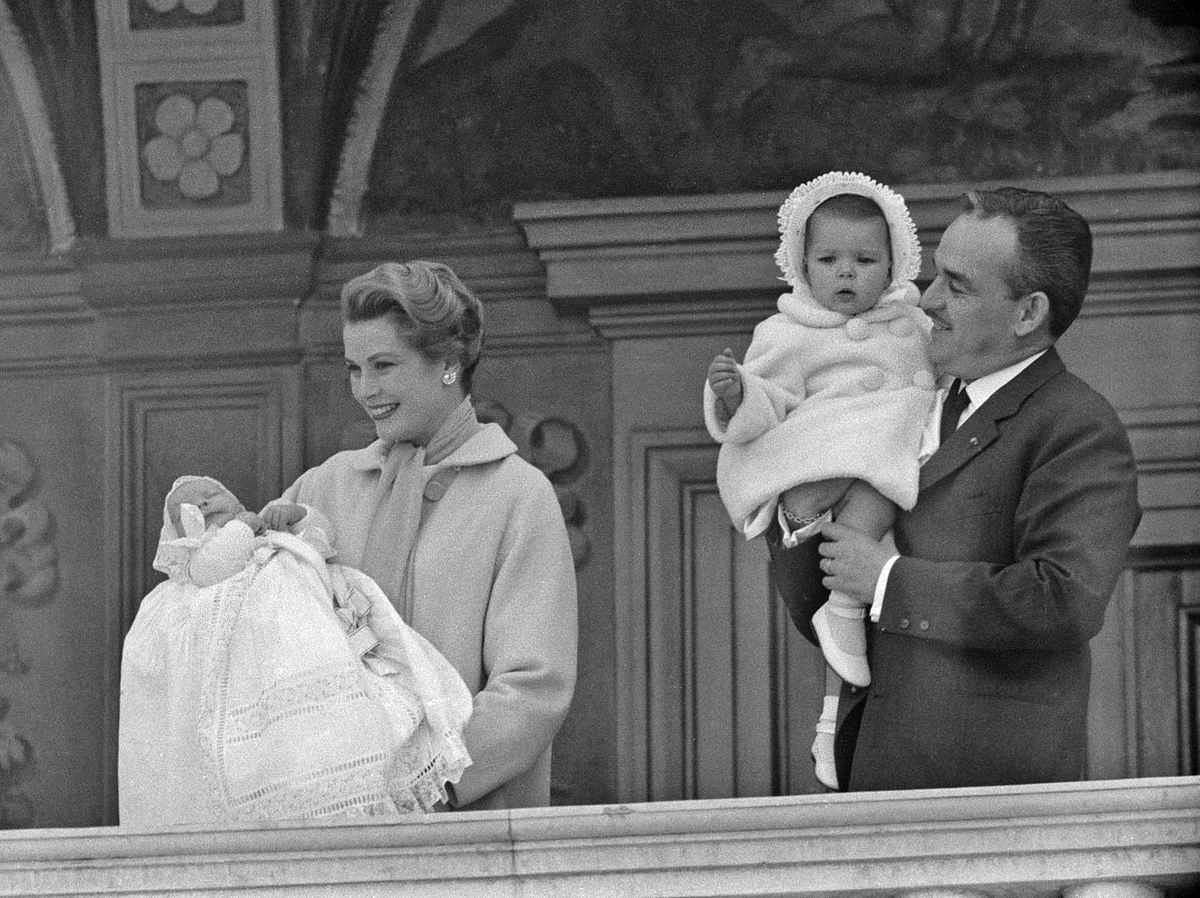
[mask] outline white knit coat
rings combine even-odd
[[[915,305],[915,288],[910,284],[884,296],[875,307],[852,317],[821,307],[802,284],[778,300],[778,312],[758,325],[740,370],[744,400],[725,426],[715,413],[716,396],[706,382],[704,393],[705,422],[712,437],[721,443],[716,482],[731,519],[750,539],[768,528],[779,496],[793,486],[845,476],[866,481],[901,508],[910,509],[916,501],[922,436],[934,398],[934,379],[927,356],[929,320]]]

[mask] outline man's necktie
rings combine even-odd
[[[944,443],[955,430],[962,413],[971,402],[966,389],[960,380],[956,378],[951,385],[943,403],[940,420],[939,443]]]

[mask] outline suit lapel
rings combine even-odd
[[[994,394],[936,450],[920,471],[919,489],[924,490],[958,470],[996,439],[1000,431],[999,423],[1014,415],[1028,397],[1054,376],[1066,370],[1055,349],[1051,347],[1043,356],[1021,372]]]

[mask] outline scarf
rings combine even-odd
[[[483,428],[476,416],[470,398],[466,397],[447,417],[425,447],[406,442],[396,443],[381,447],[384,454],[380,475],[374,493],[361,569],[378,584],[406,622],[412,618],[412,563],[423,510],[424,491],[429,478],[437,472],[439,464]]]

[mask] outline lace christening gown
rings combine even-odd
[[[121,825],[138,827],[235,821],[271,822],[348,816],[386,818],[428,810],[446,797],[445,782],[456,782],[470,762],[460,737],[471,710],[471,694],[452,666],[431,644],[405,624],[375,582],[359,571],[326,562],[320,551],[296,535],[272,532],[255,539],[250,561],[233,575],[211,586],[197,586],[171,567],[172,552],[182,559],[191,547],[183,537],[161,552],[155,564],[173,575],[144,598],[123,648],[118,769]]]

